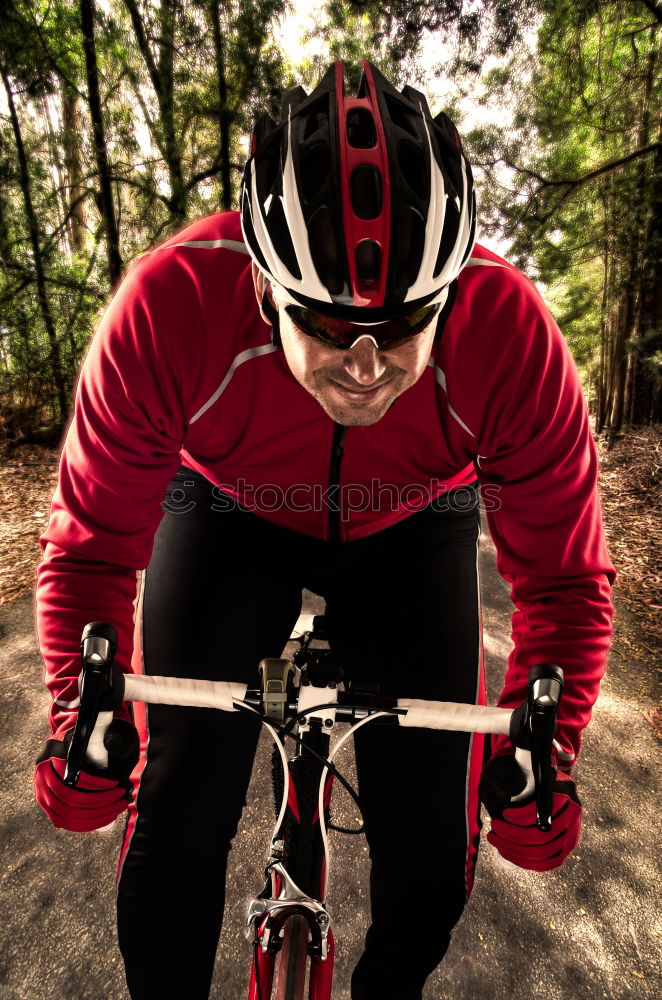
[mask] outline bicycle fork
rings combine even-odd
[[[326,860],[321,836],[317,803],[321,766],[315,757],[306,753],[306,745],[327,743],[319,750],[328,751],[328,736],[313,729],[305,735],[302,753],[288,762],[289,790],[287,807],[279,835],[273,842],[271,852],[265,871],[267,882],[262,895],[250,901],[247,918],[247,935],[255,942],[248,1000],[269,1000],[273,985],[276,955],[282,950],[287,921],[294,917],[304,917],[306,929],[304,939],[292,945],[310,956],[309,1000],[330,1000],[334,953],[334,941],[329,915],[322,901]],[[331,795],[332,776],[328,774],[325,782],[324,803],[326,809]],[[278,997],[296,997],[296,993],[283,992],[279,973]],[[299,923],[299,933],[303,936],[305,928]]]

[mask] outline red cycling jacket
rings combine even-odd
[[[113,623],[119,634],[118,665],[130,670],[137,572],[148,564],[167,483],[183,461],[261,517],[324,539],[335,520],[344,541],[381,531],[438,496],[478,479],[501,574],[512,588],[514,641],[500,704],[514,707],[523,699],[529,667],[542,661],[560,664],[566,681],[557,735],[566,767],[574,760],[603,675],[611,628],[610,585],[615,577],[601,526],[596,457],[577,373],[567,345],[532,283],[507,262],[478,245],[459,277],[456,302],[426,370],[374,426],[348,428],[341,462],[333,464],[334,423],[294,377],[257,309],[248,253],[242,241],[238,213],[223,213],[197,222],[135,262],[106,311],[83,365],[47,529],[41,539],[44,556],[37,575],[37,624],[52,706],[51,729],[59,737],[74,724],[81,628],[93,619]]]

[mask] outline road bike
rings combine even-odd
[[[509,735],[528,783],[517,799],[535,795],[538,828],[551,830],[552,794],[552,751],[557,709],[563,686],[563,672],[554,664],[541,664],[531,669],[526,700],[518,709],[384,697],[373,687],[350,684],[345,690],[342,669],[328,645],[324,615],[302,616],[293,637],[298,647],[291,658],[265,659],[260,662],[261,687],[253,690],[240,683],[126,674],[113,665],[117,641],[113,627],[98,622],[86,626],[81,641],[82,666],[78,717],[68,752],[64,783],[75,787],[86,757],[100,767],[108,766],[104,735],[116,708],[125,701],[211,708],[257,714],[274,739],[274,790],[277,818],[268,849],[264,888],[249,904],[246,927],[253,951],[247,1000],[331,1000],[335,942],[326,900],[329,881],[328,828],[354,833],[330,823],[330,804],[334,777],[345,787],[361,811],[360,798],[332,762],[338,752],[358,728],[365,725],[410,726],[468,732]],[[331,747],[331,735],[340,722],[351,726]],[[288,759],[285,749],[287,739],[296,744],[296,752]]]

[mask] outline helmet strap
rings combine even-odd
[[[271,339],[274,346],[278,348],[282,348],[282,343],[280,335],[279,314],[268,295],[269,287],[269,282],[265,280],[261,303],[261,310],[268,320],[271,325],[272,329]]]

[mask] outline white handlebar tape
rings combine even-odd
[[[138,701],[153,704],[173,705],[191,707],[206,707],[229,711],[236,710],[232,699],[244,700],[248,685],[232,682],[127,674],[124,676],[125,686],[124,700]]]
[[[399,699],[398,708],[407,708],[407,714],[399,716],[400,724],[406,726],[419,726],[432,729],[509,735],[510,720],[513,710],[489,706],[474,706],[442,702],[429,702],[412,699]],[[530,751],[516,748],[515,757],[526,779],[525,788],[517,795],[511,799],[514,803],[529,797],[536,791]]]
[[[124,674],[125,687],[123,700],[138,701],[153,704],[166,704],[191,707],[206,707],[229,711],[236,710],[232,699],[243,700],[246,694],[247,685],[237,683],[129,674]],[[106,768],[108,764],[108,753],[104,741],[107,730],[113,719],[113,711],[103,711],[98,714],[97,721],[89,739],[86,757],[100,768]]]
[[[509,735],[510,721],[513,709],[474,705],[466,705],[449,702],[432,702],[414,699],[399,699],[397,703],[398,707],[407,709],[406,715],[398,715],[400,725],[412,727],[420,727],[443,730]]]

